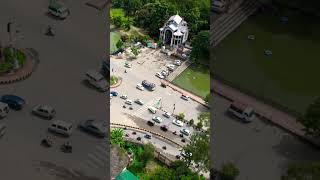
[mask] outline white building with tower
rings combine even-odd
[[[160,31],[160,38],[166,46],[167,45],[168,45],[172,47],[179,47],[177,46],[181,44],[184,45],[188,38],[189,30],[187,24],[187,22],[182,19],[184,18],[180,17],[177,13],[177,15],[171,16],[167,22],[165,23],[163,27],[159,29]]]

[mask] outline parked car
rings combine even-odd
[[[162,130],[166,132],[167,130],[168,132],[168,126],[164,125],[163,125],[159,128]]]
[[[151,134],[145,134],[145,136],[144,137],[148,139],[151,139],[152,138]]]
[[[182,151],[181,154],[181,156],[186,157],[192,157],[192,153],[190,153],[192,152],[188,153],[184,151]]]
[[[0,137],[4,136],[4,135],[6,132],[6,125],[4,123],[0,123]]]
[[[167,112],[165,112],[164,111],[163,116],[169,118],[171,117],[171,114]]]
[[[6,103],[11,109],[17,110],[21,110],[25,104],[25,100],[22,98],[18,96],[12,95],[4,95],[3,97],[2,95],[0,102]]]
[[[126,62],[125,67],[130,68],[132,67],[132,64],[127,63]]]
[[[145,103],[140,99],[136,99],[134,102],[140,105],[143,105]]]
[[[154,107],[150,106],[149,108],[148,106],[148,110],[152,113],[155,114],[157,111],[158,110]]]
[[[179,60],[175,60],[174,63],[175,65],[180,66],[181,65],[181,61]]]
[[[164,79],[165,77],[159,72],[157,72],[155,76],[161,78],[159,79]]]
[[[169,71],[167,70],[163,70],[162,69],[161,74],[165,77],[169,75]]]
[[[157,116],[153,116],[152,119],[154,121],[158,123],[161,123],[162,121],[162,119],[161,118]]]
[[[154,122],[153,122],[149,120],[148,119],[147,124],[150,126],[154,126]]]
[[[190,97],[185,95],[182,95],[181,98],[187,101],[188,101]]]
[[[56,112],[54,108],[48,105],[37,105],[32,109],[32,113],[35,115],[49,119],[52,119],[56,114]]]
[[[56,120],[52,122],[48,129],[49,129],[49,131],[53,132],[67,136],[71,136],[73,130],[73,126],[71,122],[69,122],[61,120]]]
[[[53,15],[61,19],[63,19],[67,18],[70,14],[70,10],[63,4],[59,2],[59,3],[55,1],[54,1],[50,2],[50,3],[48,7],[48,12]]]
[[[139,84],[137,84],[136,88],[142,91],[144,90],[144,89],[143,85]]]
[[[109,87],[107,80],[104,78],[100,72],[94,70],[90,70],[86,72],[86,79],[89,83],[90,84],[92,85],[99,90],[103,92],[107,91]]]
[[[191,135],[190,134],[190,130],[183,128],[180,130],[181,133],[187,136]]]
[[[125,104],[132,105],[133,101],[132,103],[132,100],[129,100],[129,99],[125,101]]]
[[[126,100],[127,99],[127,95],[121,95],[120,98]]]
[[[106,137],[107,133],[107,129],[102,125],[102,123],[95,121],[97,120],[90,119],[88,120],[82,121],[79,126],[81,129],[89,133],[102,138],[105,137]]]
[[[155,90],[156,85],[153,83],[151,83],[145,80],[142,81],[142,86],[145,86],[143,87],[151,91]]]
[[[140,141],[141,141],[141,137],[137,137],[137,140]]]
[[[250,122],[252,121],[254,117],[254,113],[253,108],[243,103],[235,101],[231,103],[228,109],[228,113],[229,112],[235,116],[241,119],[245,122]]]
[[[183,127],[184,123],[182,121],[175,119],[171,122],[174,124],[180,127]]]
[[[8,104],[1,102],[0,103],[0,118],[2,118],[6,117],[8,113],[10,108],[9,108]]]
[[[169,71],[173,71],[175,69],[175,65],[171,64],[169,64],[166,66]]]
[[[115,91],[112,91],[109,93],[113,95],[111,96],[117,97],[118,95],[119,94]]]

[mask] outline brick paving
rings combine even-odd
[[[249,105],[254,108],[256,114],[268,120],[274,124],[282,128],[303,139],[312,144],[320,147],[320,141],[314,138],[312,138],[306,135],[303,130],[303,125],[297,122],[297,117],[293,116],[289,114],[279,110],[257,99],[247,95],[215,79],[211,81],[213,84],[213,92],[231,101],[240,101]]]

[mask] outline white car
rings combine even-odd
[[[143,88],[142,84],[137,84],[136,88],[142,91],[144,90],[144,86]]]
[[[120,98],[126,100],[127,99],[127,95],[121,95]]]
[[[132,105],[133,101],[132,103],[132,100],[127,100],[126,99],[125,104]]]
[[[182,95],[181,98],[187,101],[188,101],[190,97],[185,95]]]
[[[181,61],[179,60],[175,60],[174,64],[178,66],[182,65],[181,64]]]
[[[161,78],[159,79],[164,79],[165,77],[159,72],[157,72],[155,76]]]
[[[164,112],[163,115],[164,116],[168,118],[172,117],[171,116],[171,114],[167,112]]]
[[[124,67],[131,68],[132,66],[132,65],[128,63],[124,65],[126,66]]]
[[[155,116],[151,119],[154,121],[158,123],[161,123],[162,121],[163,120],[159,117]]]
[[[189,153],[184,152],[186,151],[182,151],[181,154],[181,156],[186,157],[187,157],[187,155],[191,157],[192,157],[192,153],[191,152]]]
[[[154,107],[150,106],[149,108],[148,106],[148,110],[152,113],[155,114],[157,111],[158,110]]]
[[[190,130],[183,128],[180,130],[181,133],[187,136],[191,135],[190,134]]]
[[[167,70],[163,70],[162,69],[161,74],[166,77],[167,76],[169,75],[169,71]]]
[[[182,121],[175,119],[171,122],[174,124],[180,127],[183,127],[184,123]]]
[[[168,64],[167,66],[168,70],[173,71],[175,67],[176,66],[172,64]]]
[[[143,105],[144,103],[142,100],[138,99],[137,98],[134,102],[140,105]]]

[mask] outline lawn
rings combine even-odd
[[[210,72],[208,67],[204,65],[196,64],[192,64],[178,76],[173,80],[173,83],[180,87],[193,93],[201,97],[205,97],[206,95],[210,93]]]
[[[113,31],[115,32],[110,32],[110,53],[111,53],[117,50],[116,43],[121,39],[121,35],[117,32]]]
[[[294,112],[303,113],[308,105],[312,102],[314,98],[320,96],[320,84],[317,82],[320,76],[320,72],[318,68],[320,64],[318,52],[320,45],[320,25],[319,20],[314,17],[303,15],[296,11],[285,9],[280,9],[276,11],[257,14],[251,17],[216,47],[213,53],[213,63],[214,73],[219,76],[235,85],[260,97],[276,103],[288,108]],[[272,56],[267,56],[263,54],[266,49],[272,50]],[[248,40],[247,36],[251,34],[255,35],[255,40]],[[280,20],[282,16],[288,17],[288,22],[283,22]]]

